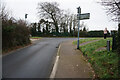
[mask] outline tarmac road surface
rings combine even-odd
[[[32,45],[28,47],[15,51],[10,54],[3,57],[2,60],[2,65],[3,63],[2,68],[3,68],[2,70],[3,78],[49,78],[53,65],[56,55],[59,44],[63,41],[72,40],[77,40],[77,38],[43,38]]]

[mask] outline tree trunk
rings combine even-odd
[[[56,32],[59,33],[58,23],[56,21],[55,24],[54,23],[56,30]]]
[[[36,25],[38,24],[34,23],[33,26],[34,31],[36,32]]]
[[[120,22],[118,25],[118,42],[117,40],[118,44],[118,52],[120,55]]]
[[[72,20],[70,23],[70,34],[72,34]]]
[[[48,28],[48,26],[50,25],[46,24],[46,33],[49,33]]]
[[[38,32],[41,32],[40,28],[41,29],[40,27],[41,25],[39,22],[38,25]]]

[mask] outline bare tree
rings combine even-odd
[[[87,31],[87,27],[85,23],[83,21],[80,25],[81,30],[83,30],[85,27]]]
[[[70,32],[72,35],[72,28],[73,24],[72,26],[73,22],[73,15],[71,13],[69,25]]]
[[[77,15],[74,15],[73,22],[73,30],[75,33],[76,29],[75,31],[77,24]]]
[[[41,32],[41,25],[42,24],[38,23],[38,32]]]
[[[61,21],[60,19],[61,23],[61,27],[62,27],[64,32],[68,32],[69,29],[70,31],[70,26],[72,29],[72,17],[71,16],[73,15],[71,15],[69,10],[66,11],[65,10],[61,17]],[[70,23],[71,23],[71,24],[70,25]]]
[[[101,3],[104,7],[105,5],[106,11],[107,9],[107,14],[113,16],[111,17],[115,17],[111,20],[118,21],[120,22],[120,0],[101,0],[100,4]]]
[[[61,20],[61,27],[62,27],[64,32],[68,32],[68,15],[67,14],[63,14],[63,16]]]
[[[67,10],[65,14],[65,18],[66,26],[65,27],[67,31],[68,32],[69,27],[68,29],[71,19],[71,17],[70,10]],[[72,26],[72,25],[71,24],[71,26]]]
[[[4,3],[0,3],[1,7],[0,8],[0,18],[3,20],[8,20],[9,14],[8,10],[6,9],[6,5]]]
[[[120,0],[101,0],[101,4],[106,7],[107,11],[108,14],[115,17],[116,18],[114,18],[111,20],[118,21],[118,29],[117,40],[116,38],[117,42],[117,47],[116,47],[118,51],[119,55],[120,53]],[[114,44],[113,46],[115,46]],[[114,40],[114,39],[113,38],[113,40]]]
[[[56,32],[59,32],[58,22],[60,17],[61,10],[59,8],[59,4],[55,2],[40,2],[42,3],[38,3],[38,8],[37,6],[38,12],[38,13],[40,16],[41,17],[47,19],[52,20],[56,30]]]

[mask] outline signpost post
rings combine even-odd
[[[80,24],[80,20],[89,19],[90,17],[90,13],[87,13],[81,14],[81,8],[79,7],[78,6],[77,11],[78,15],[77,13],[78,25],[78,38],[77,45],[77,49],[79,49],[79,30]]]
[[[80,20],[78,19],[78,38],[77,45],[77,49],[79,49],[79,30],[80,24]],[[80,7],[76,8],[78,9],[77,19],[78,17],[79,19],[79,15],[81,14],[81,8]]]

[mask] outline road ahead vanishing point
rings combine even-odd
[[[1,67],[3,67],[2,71],[3,69],[3,78],[49,78],[53,65],[59,45],[62,41],[74,40],[78,40],[75,38],[45,38],[43,39],[42,39],[33,44],[33,45],[26,48],[24,48],[20,50],[15,51],[8,55],[3,57],[3,66]]]

